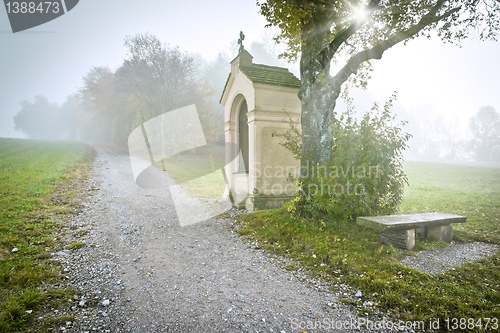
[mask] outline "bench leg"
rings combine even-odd
[[[453,229],[451,225],[445,225],[441,226],[427,227],[426,239],[436,239],[449,243],[453,240],[454,234],[454,233]]]
[[[401,230],[385,231],[380,233],[380,238],[382,243],[391,244],[396,248],[400,249],[409,250],[413,250],[415,246],[415,232],[414,228],[409,230]]]

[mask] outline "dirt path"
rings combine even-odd
[[[73,219],[71,228],[77,231],[88,230],[87,235],[72,240],[84,241],[87,245],[80,249],[56,254],[56,258],[62,262],[69,284],[80,290],[67,313],[75,318],[58,330],[77,332],[263,332],[336,331],[327,329],[339,321],[357,322],[357,315],[337,301],[337,294],[320,285],[302,280],[300,276],[282,268],[287,262],[283,259],[273,257],[245,242],[228,227],[231,223],[230,219],[214,218],[202,223],[180,227],[164,175],[157,189],[144,189],[134,183],[128,156],[109,148],[96,147],[98,154],[95,165],[96,177],[88,185],[97,189],[85,209]],[[321,330],[308,330],[306,324],[323,325]]]

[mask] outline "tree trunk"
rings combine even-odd
[[[303,29],[300,64],[301,84],[299,95],[301,101],[302,111],[301,119],[302,137],[301,179],[306,180],[312,176],[312,168],[327,165],[331,162],[331,154],[333,139],[333,131],[332,126],[335,120],[335,109],[336,101],[340,93],[340,84],[334,84],[329,72],[331,60],[321,52],[329,46],[331,36],[327,17],[318,16],[315,20],[308,23]]]
[[[302,143],[302,159],[301,164],[305,170],[314,166],[321,165],[326,165],[330,163],[333,138],[333,133],[332,126],[335,120],[335,115],[334,111],[337,99],[332,96],[330,88],[325,88],[324,84],[313,83],[304,86],[304,91],[301,97],[302,113],[302,118],[301,118],[303,138]]]
[[[331,155],[333,139],[333,131],[332,126],[336,120],[335,115],[335,111],[336,101],[340,94],[340,84],[332,83],[332,78],[329,73],[329,65],[320,70],[314,70],[315,66],[310,64],[316,61],[314,52],[310,57],[311,52],[306,52],[307,47],[304,46],[301,61],[301,86],[299,96],[302,108],[301,122],[302,130],[302,147],[301,170],[301,178],[306,179],[310,178],[314,167],[328,165],[331,161]]]

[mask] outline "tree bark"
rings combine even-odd
[[[302,169],[301,178],[308,178],[312,168],[318,165],[327,165],[331,160],[331,154],[334,135],[332,125],[335,120],[335,111],[336,101],[340,93],[340,89],[332,88],[331,84],[326,83],[332,79],[320,77],[315,80],[310,77],[302,80],[300,99],[301,99],[302,113],[301,121],[303,134],[302,141],[302,158],[301,163]]]
[[[335,116],[334,112],[335,106],[335,102],[338,96],[335,91],[331,86],[330,67],[330,60],[324,61],[320,55],[321,51],[327,47],[330,42],[330,31],[322,28],[324,24],[320,21],[312,22],[304,29],[302,50],[300,62],[301,84],[299,95],[302,109],[301,122],[303,136],[302,141],[301,178],[305,179],[310,177],[310,169],[315,166],[327,164],[331,159],[331,151],[333,139],[332,126]]]

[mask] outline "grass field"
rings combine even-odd
[[[405,164],[405,170],[409,177],[410,186],[406,188],[405,199],[401,208],[404,213],[428,212],[435,211],[467,216],[467,223],[455,226],[456,238],[461,241],[470,240],[478,240],[500,244],[500,169],[432,163],[411,162]]]
[[[430,276],[397,263],[403,253],[380,243],[376,232],[358,226],[352,221],[308,221],[294,217],[284,209],[277,210],[258,212],[242,216],[240,233],[258,242],[273,252],[291,257],[323,279],[332,282],[344,282],[361,289],[366,296],[362,301],[372,301],[373,307],[362,307],[363,312],[387,313],[397,320],[420,321],[428,322],[439,318],[442,325],[446,319],[457,318],[477,319],[474,327],[480,330],[477,320],[481,318],[500,318],[500,255],[466,265],[437,276]],[[404,164],[410,182],[400,213],[443,212],[468,216],[468,222],[455,228],[457,242],[474,241],[478,240],[500,244],[500,169],[495,169],[439,164],[418,163],[414,162]],[[443,243],[419,241],[416,250],[447,246]],[[487,329],[483,326],[482,331],[491,331],[491,325]]]
[[[59,268],[50,260],[50,253],[59,250],[61,245],[58,233],[60,225],[53,220],[55,215],[71,212],[71,192],[67,191],[61,196],[64,200],[50,200],[51,196],[66,182],[81,176],[81,169],[75,166],[84,163],[85,148],[82,144],[66,142],[51,142],[1,138],[0,144],[0,332],[26,331],[33,332],[44,331],[43,323],[33,326],[33,317],[45,308],[57,307],[71,296],[72,291],[53,287],[60,278]]]
[[[269,250],[293,258],[323,279],[332,282],[344,282],[361,289],[365,295],[363,301],[372,301],[372,307],[361,307],[363,312],[389,313],[395,319],[427,322],[439,318],[441,323],[450,318],[500,318],[500,255],[452,270],[437,276],[431,276],[400,265],[401,252],[380,243],[376,232],[359,227],[351,221],[308,221],[294,217],[284,209],[258,212],[242,216],[240,233],[258,241]],[[72,296],[72,291],[55,286],[60,280],[60,269],[50,259],[50,253],[61,249],[60,227],[53,216],[72,212],[71,189],[59,194],[60,189],[69,188],[63,184],[82,177],[88,151],[81,144],[66,142],[45,142],[11,139],[0,139],[0,254],[0,332],[25,331],[49,331],[49,326],[34,325],[34,318],[45,309],[56,308]],[[500,244],[500,169],[421,163],[406,163],[405,168],[410,181],[401,210],[402,214],[436,211],[467,215],[468,223],[455,227],[457,243],[478,240]],[[197,178],[221,167],[220,162],[206,164],[206,155],[194,164],[191,157],[181,157],[169,162],[168,170],[179,182],[194,183],[191,189],[209,197],[214,188],[198,189]],[[444,246],[443,243],[419,241],[416,250]],[[216,154],[212,161],[223,161]]]

